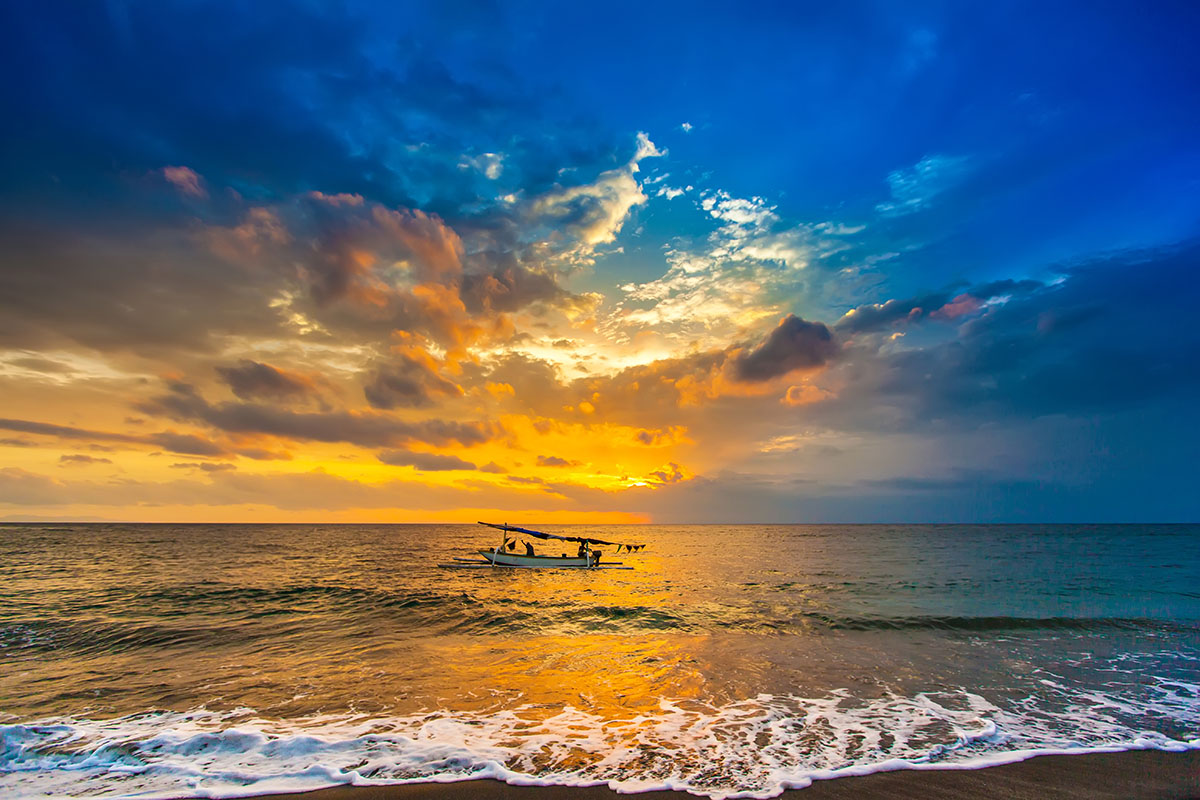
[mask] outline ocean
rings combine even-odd
[[[819,778],[900,768],[971,768],[1051,752],[1200,748],[1200,525],[546,526],[547,531],[648,544],[643,552],[604,555],[635,570],[439,569],[437,564],[498,543],[499,533],[476,525],[0,525],[0,795],[12,798],[237,796],[335,785],[496,778],[518,784],[608,785],[626,793],[669,787],[711,797],[768,797]],[[572,547],[537,541],[541,554]]]

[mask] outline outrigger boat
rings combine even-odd
[[[492,549],[481,549],[477,551],[482,559],[455,558],[453,563],[439,564],[440,567],[457,568],[508,567],[515,568],[634,569],[619,562],[600,562],[604,552],[595,549],[594,545],[611,545],[633,552],[645,548],[644,544],[625,544],[585,537],[562,536],[510,525],[479,522],[478,524],[501,530],[503,535],[501,544]],[[563,553],[557,556],[536,553],[531,543],[525,541],[523,554],[516,552],[517,540],[509,537],[510,533],[524,534],[539,539],[579,543],[577,553],[573,556]]]

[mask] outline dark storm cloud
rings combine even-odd
[[[1000,280],[961,290],[945,290],[903,299],[892,299],[880,304],[869,304],[853,309],[841,318],[834,327],[837,331],[850,334],[872,332],[888,328],[903,320],[915,321],[940,314],[943,318],[951,319],[977,310],[984,302],[998,297],[1023,295],[1045,288],[1041,282],[1030,280]]]
[[[454,456],[398,450],[383,451],[376,456],[383,463],[395,466],[410,466],[420,471],[438,471],[477,470],[477,465]]]
[[[397,356],[394,363],[381,368],[364,388],[364,395],[371,406],[381,409],[393,409],[399,407],[425,407],[433,404],[435,398],[456,396],[463,393],[458,385],[436,373],[426,363],[411,357]]]
[[[364,395],[371,406],[382,409],[392,409],[399,406],[406,407],[426,406],[431,404],[430,392],[420,378],[390,369],[376,374],[373,380],[364,387]]]
[[[369,448],[384,446],[404,446],[414,442],[440,446],[453,443],[469,446],[487,441],[499,434],[495,425],[483,422],[462,422],[437,419],[406,421],[386,414],[344,411],[316,412],[298,412],[250,403],[230,403],[210,404],[188,384],[172,383],[169,393],[137,406],[144,413],[165,415],[178,420],[202,422],[226,433],[263,434],[300,441],[345,442]]]
[[[315,387],[311,379],[304,375],[253,360],[243,359],[235,366],[219,366],[215,369],[237,397],[246,400],[261,398],[280,400],[285,400],[312,395],[315,391]]]
[[[765,339],[750,351],[740,354],[734,358],[735,373],[740,380],[751,382],[766,381],[798,369],[809,369],[822,366],[835,355],[837,347],[829,328],[821,322],[810,322],[789,314]]]
[[[870,420],[895,417],[868,413],[881,407],[907,411],[899,425],[919,426],[936,419],[958,419],[973,424],[1051,414],[1077,415],[1114,412],[1150,404],[1200,387],[1200,329],[1177,321],[1192,318],[1200,304],[1200,284],[1193,277],[1200,266],[1200,244],[1193,242],[1183,246],[1122,253],[1065,269],[1061,283],[1031,286],[1030,282],[989,284],[994,296],[1010,296],[1007,301],[988,306],[983,313],[959,325],[954,340],[875,354],[862,347],[847,354],[844,378],[849,382],[836,404],[828,404],[822,411],[841,419],[843,425],[870,425]]]

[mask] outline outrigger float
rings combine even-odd
[[[644,549],[644,544],[625,544],[585,537],[562,536],[510,525],[479,522],[479,524],[500,530],[504,533],[501,544],[490,550],[482,549],[477,551],[483,559],[455,557],[452,563],[438,564],[444,568],[492,568],[496,567],[525,568],[623,569],[633,570],[621,562],[600,562],[604,552],[594,549],[594,545],[611,545],[616,547],[618,552],[624,547],[628,553]],[[509,537],[510,533],[524,534],[539,539],[579,543],[577,554],[573,556],[563,553],[558,556],[537,554],[530,542],[524,542],[525,553],[516,553],[517,539]]]

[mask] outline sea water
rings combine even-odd
[[[625,792],[669,788],[715,797],[767,797],[819,778],[897,768],[967,768],[1049,752],[1200,747],[1200,527],[1196,525],[557,526],[547,531],[647,544],[644,552],[603,555],[634,570],[440,569],[437,564],[498,543],[497,533],[479,526],[88,525],[0,525],[0,796],[20,798],[51,796],[221,797],[337,785],[497,778],[519,784],[608,785]],[[556,555],[572,545],[536,541],[538,552]]]

